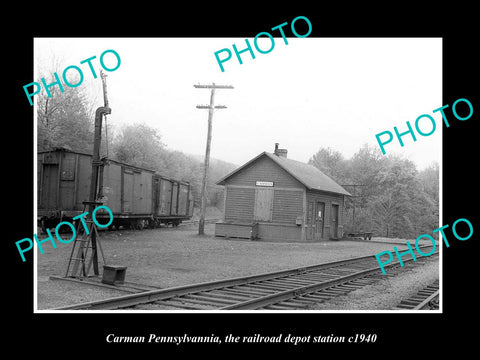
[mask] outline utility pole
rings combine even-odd
[[[345,184],[341,186],[353,186],[353,197],[352,195],[353,201],[353,217],[352,221],[353,231],[352,231],[354,234],[356,229],[355,224],[355,210],[356,206],[355,198],[357,197],[356,194],[356,187],[359,186],[368,186],[364,184]]]
[[[201,196],[201,207],[199,223],[199,235],[203,235],[204,233],[205,212],[206,208],[206,198],[207,176],[209,166],[211,138],[212,126],[213,114],[215,109],[225,109],[227,106],[220,105],[214,106],[215,89],[233,89],[233,86],[229,85],[216,85],[214,82],[210,85],[194,85],[195,88],[205,88],[211,90],[210,105],[197,105],[196,107],[199,109],[209,109],[208,118],[208,125],[207,140],[204,165],[204,170],[202,183]]]

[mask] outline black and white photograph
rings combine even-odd
[[[464,286],[472,281],[476,226],[474,171],[474,124],[478,115],[478,95],[472,91],[473,78],[458,63],[472,64],[470,47],[441,31],[397,32],[319,32],[322,17],[308,12],[285,11],[234,23],[233,29],[198,28],[192,23],[180,33],[158,30],[154,32],[94,31],[95,35],[56,31],[32,33],[22,44],[26,58],[15,67],[28,67],[15,82],[16,109],[21,108],[21,119],[12,122],[20,128],[32,127],[14,164],[21,169],[6,193],[19,226],[8,226],[8,256],[15,265],[13,280],[19,315],[36,320],[33,331],[48,324],[68,343],[81,333],[83,341],[115,352],[127,347],[179,350],[263,346],[296,350],[322,348],[374,349],[411,338],[433,341],[433,330],[443,333],[465,316],[467,309],[457,303],[469,298]]]
[[[311,39],[307,37],[271,38],[265,35],[254,42],[239,38],[198,39],[46,38],[34,39],[38,82],[44,89],[35,95],[37,126],[37,224],[43,253],[36,252],[37,310],[207,311],[212,310],[303,311],[399,311],[440,309],[441,274],[438,238],[440,198],[441,130],[442,115],[431,111],[441,107],[442,42],[437,38],[349,38]],[[221,72],[212,51],[233,46],[243,64],[231,58]],[[68,85],[53,84],[55,72]],[[376,142],[377,133],[393,134],[390,145],[383,134]],[[266,55],[256,50],[270,47],[274,49]],[[415,241],[420,234],[430,235]]]

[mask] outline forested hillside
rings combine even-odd
[[[312,156],[309,162],[334,179],[355,197],[346,199],[345,227],[346,231],[373,231],[376,236],[414,238],[425,233],[431,234],[432,229],[438,228],[439,202],[439,166],[435,163],[420,172],[410,160],[392,156],[382,156],[379,151],[365,145],[349,159],[345,159],[339,152],[328,148],[320,148],[318,152]],[[190,182],[193,186],[196,204],[198,205],[203,171],[203,158],[201,154],[194,156],[171,150],[162,142],[161,133],[156,129],[132,119],[132,124],[114,129],[107,121],[108,126],[103,128],[102,141],[102,155],[130,164],[155,170],[169,177]],[[43,91],[37,96],[38,140],[37,147],[39,151],[60,147],[91,154],[93,145],[93,124],[95,107],[88,101],[81,89],[65,87],[64,92],[59,96],[57,87],[51,87],[52,97],[48,98]],[[210,205],[222,207],[223,188],[214,185],[217,180],[233,170],[237,166],[211,158],[208,185],[208,196]],[[353,211],[355,205],[355,221],[353,221]]]
[[[355,196],[346,200],[346,231],[373,231],[376,236],[407,238],[415,238],[424,233],[431,234],[432,230],[439,227],[439,166],[435,163],[421,171],[417,170],[415,164],[407,159],[403,159],[395,156],[384,156],[366,144],[349,159],[345,159],[339,152],[328,148],[321,148],[317,153],[313,155],[309,162],[334,179],[353,195],[355,183]],[[353,224],[353,208],[355,204],[355,220]]]
[[[203,160],[199,160],[197,156],[185,154],[179,151],[169,150],[167,145],[162,142],[160,132],[156,129],[141,123],[136,123],[136,119],[132,119],[132,124],[121,127],[113,127],[109,122],[107,116],[107,126],[103,125],[101,155],[129,164],[154,170],[163,175],[176,179],[191,182],[193,189],[196,206],[200,203],[200,199],[203,168]],[[93,137],[94,109],[88,103],[86,98],[79,89],[73,89],[66,87],[64,93],[57,97],[54,92],[52,98],[48,98],[44,93],[38,95],[37,117],[38,121],[38,135],[37,150],[41,151],[61,147],[76,151],[87,153],[92,153],[93,145]],[[235,165],[211,158],[207,185],[208,189],[208,203],[213,206],[223,206],[223,188],[214,185],[216,181],[234,169]]]

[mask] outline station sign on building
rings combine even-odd
[[[308,241],[336,239],[342,237],[343,233],[345,196],[351,196],[346,190],[314,166],[297,161],[289,159],[287,149],[280,149],[276,143],[274,153],[263,152],[217,182],[225,187],[225,195],[224,218],[215,225],[215,236],[244,238],[257,240],[278,241]]]

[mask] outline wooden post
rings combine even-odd
[[[207,142],[206,147],[204,165],[204,170],[202,182],[201,197],[201,207],[199,223],[199,235],[204,235],[204,226],[206,207],[206,197],[208,172],[210,155],[211,139],[212,126],[214,99],[215,92],[215,88],[212,88],[211,91],[210,104],[209,108],[208,121]]]
[[[194,85],[195,88],[207,88],[211,89],[210,104],[208,105],[197,105],[197,108],[202,109],[209,109],[208,122],[207,141],[205,154],[204,167],[201,192],[201,205],[199,223],[199,229],[198,234],[203,236],[204,232],[205,214],[206,208],[207,184],[210,155],[212,128],[213,114],[215,109],[223,109],[227,107],[222,105],[214,106],[215,89],[219,88],[226,89],[233,89],[233,86],[227,85],[217,85],[213,82],[212,85]]]
[[[356,203],[355,198],[359,196],[356,196],[356,191],[355,191],[357,186],[368,186],[364,184],[345,184],[341,186],[353,186],[353,196],[350,197],[352,197],[353,207],[352,225],[353,229],[352,232],[354,233],[356,232],[355,219],[355,215]]]

